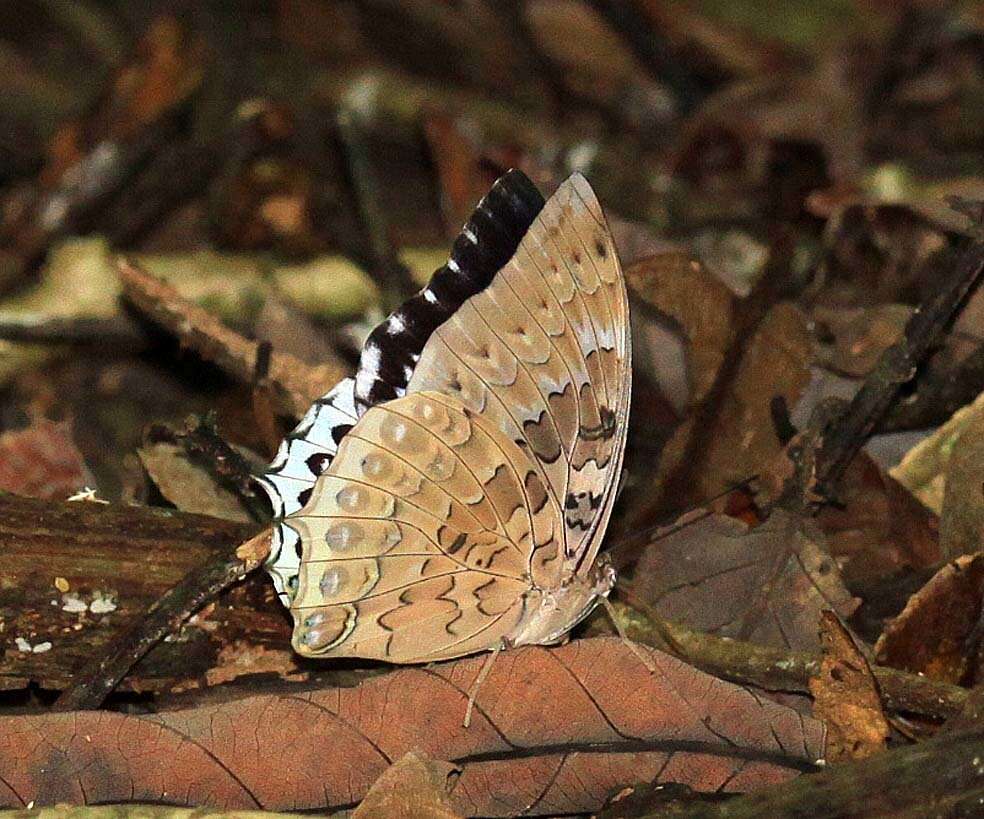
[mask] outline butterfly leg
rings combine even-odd
[[[471,718],[473,710],[479,690],[487,677],[495,661],[501,650],[506,646],[501,641],[492,651],[483,665],[478,675],[469,690],[469,696],[465,715],[463,725],[466,728],[470,727]]]
[[[607,596],[601,596],[601,600],[604,607],[621,640],[629,649],[651,673],[656,673],[656,667],[653,661],[640,647],[636,642],[630,639],[618,619],[612,603],[608,600]]]

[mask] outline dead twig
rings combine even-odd
[[[207,311],[181,297],[173,287],[149,274],[127,259],[120,258],[119,271],[125,298],[153,321],[173,334],[185,345],[246,385],[254,382],[257,358],[261,344],[246,338],[229,328]],[[314,400],[347,375],[347,368],[337,358],[313,367],[289,354],[274,352],[270,354],[269,379],[278,409],[285,414],[300,418]]]
[[[147,346],[148,338],[147,330],[137,322],[123,314],[108,318],[62,317],[39,314],[0,314],[0,339],[16,342],[44,344],[63,344],[101,346],[110,346],[115,350],[141,351]]]
[[[628,583],[619,584],[619,593],[637,609],[644,612],[644,619],[632,618],[626,625],[628,636],[632,639],[667,651],[708,673],[735,682],[754,685],[769,690],[809,694],[809,680],[820,671],[821,656],[767,648],[743,641],[715,636],[656,616],[647,605],[634,595]],[[895,669],[879,666],[871,666],[886,708],[896,712],[908,713],[936,720],[948,719],[959,713],[964,706],[968,693],[964,688]]]
[[[921,743],[905,746],[864,759],[832,766],[827,770],[719,803],[696,802],[676,807],[671,813],[659,806],[654,812],[633,814],[645,819],[670,816],[680,819],[738,819],[767,816],[899,816],[914,817],[978,815],[984,792],[981,782],[980,762],[984,754],[984,733],[978,728],[965,733],[943,736]]]
[[[850,463],[888,411],[903,385],[913,378],[919,365],[944,336],[957,312],[978,286],[984,273],[984,243],[974,242],[959,257],[954,271],[946,278],[936,296],[926,305],[915,312],[907,324],[903,338],[885,351],[852,400],[829,421],[820,420],[814,429],[806,431],[809,443],[791,452],[797,475],[785,485],[779,504],[792,509],[812,509],[832,497],[837,484]],[[800,468],[805,462],[811,465],[806,469]]]
[[[261,499],[257,493],[251,464],[219,434],[215,421],[214,413],[210,413],[204,418],[190,417],[184,429],[176,429],[160,424],[152,425],[147,432],[147,439],[154,442],[164,441],[180,446],[190,458],[202,463],[211,475],[224,486],[236,493],[240,503],[255,521],[260,522],[269,519],[269,509],[267,503]]]

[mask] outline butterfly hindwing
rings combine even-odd
[[[305,546],[298,588],[291,607],[295,619],[294,646],[301,654],[369,657],[400,663],[422,662],[468,653],[495,645],[515,628],[523,614],[523,598],[534,576],[542,580],[553,573],[550,563],[560,563],[559,508],[548,500],[537,470],[528,455],[496,428],[451,398],[433,393],[415,393],[370,409],[343,441],[305,508],[289,520]]]
[[[631,356],[626,292],[610,231],[589,184],[576,173],[545,203],[523,174],[512,171],[494,185],[456,240],[450,259],[425,288],[370,333],[354,382],[349,378],[318,403],[286,443],[263,484],[282,519],[275,527],[271,573],[295,619],[294,648],[304,655],[364,657],[399,663],[427,662],[507,645],[550,643],[562,638],[612,587],[615,572],[597,554],[611,511],[623,456],[629,403]]]

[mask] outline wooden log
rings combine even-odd
[[[47,689],[64,689],[89,659],[107,651],[160,597],[188,573],[224,552],[232,555],[237,546],[263,527],[173,511],[140,507],[113,507],[91,502],[56,503],[0,494],[0,690],[17,690],[33,682]],[[289,622],[264,574],[257,573],[191,619],[175,638],[156,646],[121,684],[121,691],[174,691],[226,681],[242,674],[269,672],[288,674],[299,671],[289,648]]]

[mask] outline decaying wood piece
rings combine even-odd
[[[232,554],[262,527],[160,509],[113,507],[91,502],[53,503],[0,494],[0,620],[6,651],[0,657],[0,689],[19,689],[33,681],[45,689],[63,689],[71,685],[77,673],[95,657],[105,657],[135,623],[143,621],[152,605],[190,573]],[[290,652],[288,623],[265,577],[258,576],[224,594],[166,642],[160,643],[138,664],[122,686],[126,690],[166,690],[214,683],[261,671],[290,672],[298,670]]]
[[[121,260],[119,267],[125,297],[152,320],[172,333],[184,344],[237,379],[248,384],[254,381],[260,343],[248,339],[228,328],[206,310],[182,298],[173,287],[126,260]],[[329,360],[315,367],[310,366],[291,355],[274,351],[270,358],[268,376],[280,411],[300,418],[312,403],[348,374],[345,366],[338,360]]]
[[[220,553],[202,567],[193,569],[178,584],[167,591],[102,657],[98,656],[82,668],[78,677],[56,702],[54,708],[61,711],[98,708],[131,668],[159,642],[176,631],[184,621],[206,604],[260,566],[269,553],[271,535],[268,529],[244,542],[233,554]]]

